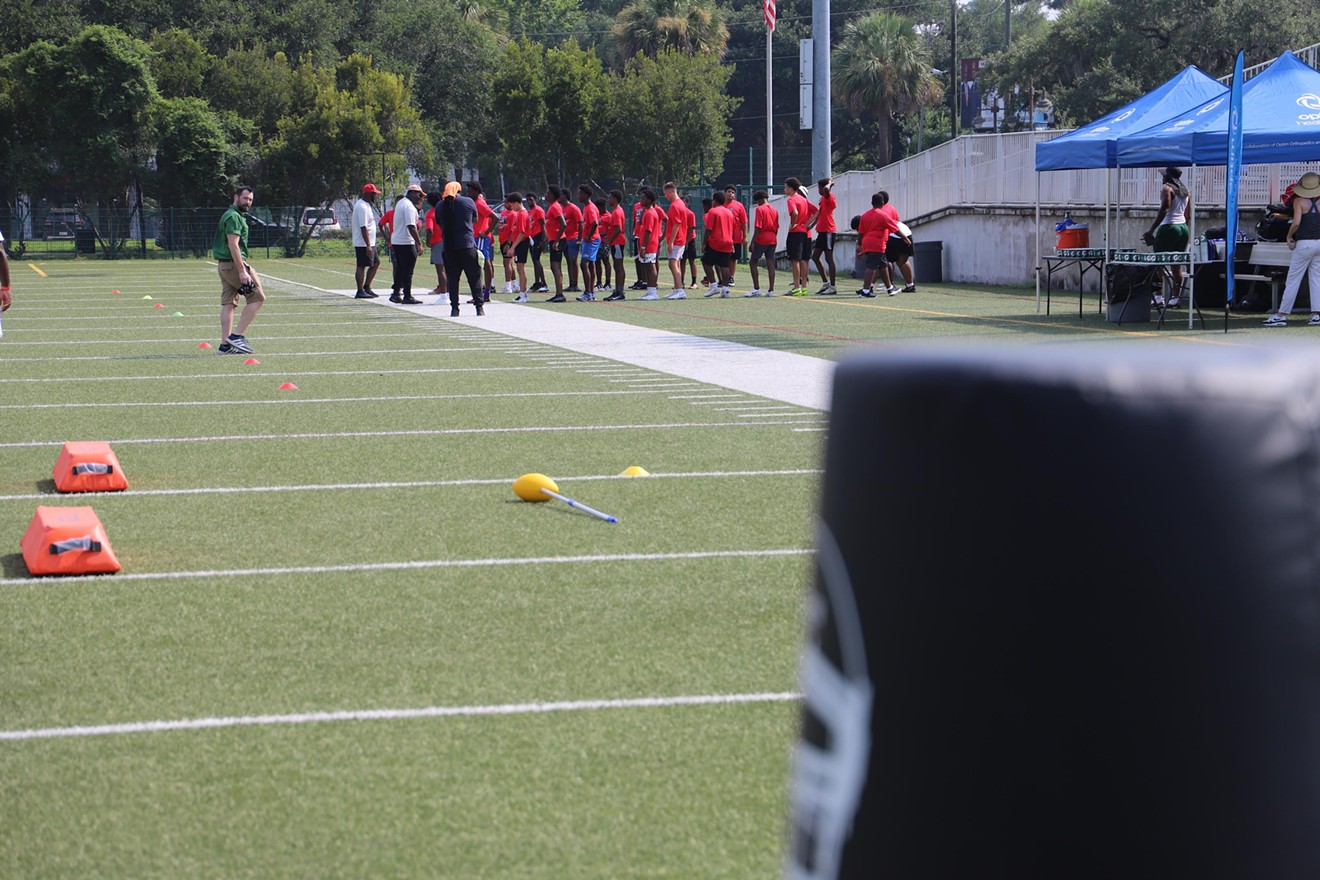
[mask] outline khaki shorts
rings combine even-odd
[[[218,265],[218,273],[222,284],[221,305],[226,306],[235,304],[241,292],[239,287],[241,283],[238,271],[232,261],[220,261]],[[245,294],[247,303],[264,302],[265,297],[259,277],[252,271],[250,266],[246,266],[255,283],[251,292]]]

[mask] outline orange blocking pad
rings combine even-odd
[[[39,506],[21,542],[22,555],[26,566],[32,575],[114,573],[122,568],[109,543],[102,525],[91,507],[61,507]]]
[[[128,483],[115,454],[107,442],[65,442],[53,470],[56,489],[61,492],[94,492],[127,490]]]

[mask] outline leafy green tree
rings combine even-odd
[[[653,58],[666,49],[672,49],[689,55],[700,54],[723,57],[729,37],[722,10],[709,0],[634,0],[618,14],[613,32],[619,56],[625,60],[637,55],[645,55]]]
[[[728,119],[742,101],[725,90],[732,70],[709,55],[689,56],[668,48],[653,59],[642,55],[631,60],[623,74],[615,79],[611,97],[613,118],[649,119],[654,125],[620,126],[610,131],[609,145],[613,151],[601,154],[617,177],[644,177],[656,182],[671,179],[684,183],[698,182],[703,169],[708,180],[720,176],[730,139]]]
[[[294,74],[288,57],[281,53],[269,55],[262,49],[232,49],[216,61],[207,82],[205,97],[213,108],[230,111],[250,121],[254,144],[275,137],[280,120],[290,111],[293,100]]]
[[[148,175],[147,190],[155,195],[162,207],[183,208],[220,203],[225,199],[230,182],[227,165],[229,150],[225,126],[215,112],[200,98],[183,97],[163,99],[153,104],[147,115],[148,130],[155,145],[155,170]]]
[[[500,152],[505,165],[519,171],[523,183],[545,185],[550,167],[546,147],[550,135],[548,102],[550,95],[546,80],[546,56],[541,44],[518,38],[506,45],[503,59],[493,79],[494,109],[495,120],[500,136]]]
[[[545,52],[545,80],[549,106],[544,145],[546,156],[557,170],[561,182],[566,183],[594,173],[597,169],[600,148],[597,142],[602,134],[597,127],[608,92],[607,80],[599,57],[592,50],[580,48],[576,41],[571,40],[562,46]]]
[[[204,96],[204,84],[215,63],[203,44],[186,29],[174,28],[152,34],[150,42],[153,53],[150,63],[151,71],[161,95],[168,98],[199,97]]]
[[[930,52],[916,34],[910,19],[880,11],[855,20],[845,27],[841,42],[832,57],[833,88],[836,95],[849,110],[871,113],[877,122],[880,165],[888,164],[892,155],[895,117],[899,114],[912,114],[922,107],[937,104],[940,94],[939,82],[930,72],[932,68]]]

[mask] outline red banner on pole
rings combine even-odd
[[[769,31],[774,32],[776,24],[776,5],[775,0],[765,0],[764,5],[764,13],[766,26]]]

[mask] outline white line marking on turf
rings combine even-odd
[[[111,381],[169,381],[203,379],[215,379],[228,380],[257,378],[269,381],[270,374],[259,372],[242,372],[238,373],[227,373],[133,376],[40,377],[24,378],[0,378],[0,383],[77,383]],[[526,372],[527,366],[511,366],[507,367],[436,368],[422,368],[390,370],[294,371],[280,371],[280,377],[383,375],[402,374],[423,374],[510,371]]]
[[[674,553],[576,555],[571,556],[486,558],[482,559],[442,559],[373,563],[350,563],[335,565],[203,570],[197,571],[114,573],[60,578],[56,581],[37,577],[0,579],[0,586],[66,585],[73,586],[97,583],[243,577],[269,577],[283,575],[422,570],[456,568],[482,568],[533,565],[563,565],[738,558],[766,558],[811,555],[815,551],[810,548],[777,548],[758,550],[695,551]]]
[[[335,398],[302,398],[292,397],[279,399],[162,401],[147,402],[139,401],[126,401],[25,404],[0,404],[0,410],[18,409],[23,410],[79,408],[162,407],[277,405],[410,401],[431,400],[455,400],[501,398],[621,396],[635,392],[621,389],[602,391],[563,391],[454,394],[381,396],[370,396]],[[634,393],[656,393],[642,389]]]
[[[498,478],[323,484],[307,484],[188,488],[78,493],[77,497],[97,496],[122,499],[126,498],[222,494],[275,493],[310,491],[340,491],[455,487],[501,485],[511,482],[507,477]],[[783,469],[769,470],[652,473],[643,479],[736,478],[775,476],[817,475],[823,472],[819,469]],[[53,498],[70,498],[68,494],[56,492],[41,492],[9,495],[0,495],[0,501],[37,500]],[[556,479],[575,482],[602,481],[624,479],[615,474],[561,476]]]
[[[340,357],[350,355],[383,355],[406,354],[455,353],[465,354],[478,353],[486,354],[488,350],[470,347],[460,348],[432,348],[340,351],[334,350],[307,352],[275,352],[263,351],[259,353],[261,357],[286,357],[297,356],[320,357]],[[122,360],[185,359],[201,357],[212,357],[216,355],[200,355],[194,352],[184,353],[124,355],[36,357],[24,358],[6,358],[5,363],[22,362],[43,362]],[[185,340],[194,343],[199,340]]]
[[[815,428],[796,428],[790,429],[794,432],[824,432],[828,430],[827,428],[823,427],[819,427]]]
[[[715,406],[713,411],[722,412],[757,411],[765,411],[780,415],[787,414],[787,411],[794,411],[800,408],[790,404],[779,405],[763,404],[751,404],[740,406]]]
[[[461,706],[437,706],[407,709],[363,709],[271,715],[216,717],[0,731],[0,741],[87,737],[255,726],[292,725],[319,723],[542,714],[563,712],[734,705],[799,701],[802,695],[793,692],[757,693],[654,697]]]
[[[515,433],[593,432],[670,429],[696,429],[734,427],[760,427],[817,423],[818,419],[807,420],[789,417],[785,421],[762,423],[736,422],[701,422],[636,424],[493,427],[334,432],[274,434],[242,434],[187,437],[125,438],[107,440],[103,442],[124,445],[194,443],[272,440],[309,440],[421,436],[444,436],[489,433]],[[40,440],[0,442],[0,448],[28,448],[61,447],[66,440]]]
[[[5,341],[6,347],[22,345],[29,346],[59,346],[110,345],[155,345],[167,343],[194,344],[198,341],[196,337],[174,339],[87,339],[62,341],[56,340],[20,342]],[[292,340],[324,339],[329,340],[355,340],[365,338],[399,338],[398,331],[389,333],[334,334],[297,336],[271,335],[264,336],[258,341],[262,343],[281,342]],[[469,348],[460,350],[485,352],[485,348]],[[338,354],[338,352],[321,352],[325,354]]]

